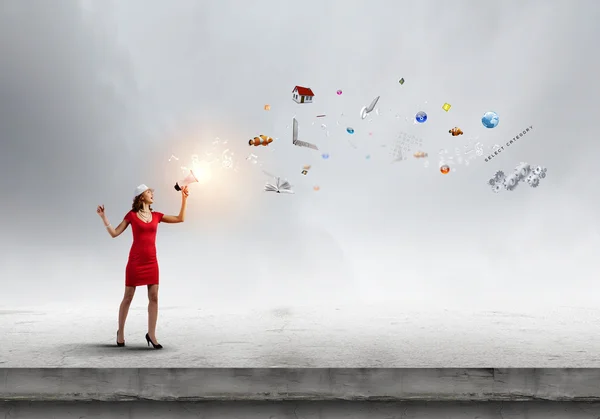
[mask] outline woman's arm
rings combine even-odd
[[[116,238],[123,233],[129,224],[129,220],[125,219],[118,225],[116,229],[112,227],[106,216],[105,210],[103,204],[97,207],[97,212],[101,218],[109,234],[112,238]]]
[[[180,223],[184,222],[187,202],[187,198],[189,194],[186,186],[182,190],[182,201],[180,210],[179,215],[175,216],[171,215],[164,215],[161,220],[162,222],[167,223]]]
[[[115,238],[122,234],[126,229],[129,224],[128,220],[124,220],[115,228],[112,227],[111,224],[106,221],[105,225],[109,234],[112,238]]]

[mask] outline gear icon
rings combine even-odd
[[[502,185],[497,183],[492,186],[492,191],[495,193],[499,193],[502,189]]]
[[[488,184],[491,186],[493,186],[497,184],[497,180],[494,178],[492,178],[488,180]]]
[[[529,185],[530,186],[535,188],[536,187],[539,185],[540,179],[541,178],[536,175],[532,174],[530,174],[527,178],[526,180]]]
[[[505,188],[506,189],[510,191],[514,190],[517,186],[520,180],[518,176],[515,174],[513,174],[505,178],[503,183]]]
[[[505,177],[505,175],[503,171],[499,170],[494,174],[494,178],[496,181],[497,182],[503,181]]]
[[[541,166],[536,166],[533,170],[533,174],[536,175],[536,176],[541,174],[544,170]]]
[[[531,167],[528,163],[524,162],[521,162],[515,169],[515,173],[521,179],[523,179],[527,177],[531,172]]]

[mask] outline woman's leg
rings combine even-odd
[[[119,326],[118,335],[118,342],[124,342],[124,332],[125,324],[129,309],[135,293],[136,288],[132,287],[126,286],[124,296],[122,301],[120,305],[119,311],[118,328]]]
[[[159,284],[154,284],[152,285],[148,285],[148,297],[149,301],[148,308],[148,334],[154,344],[158,344],[156,337],[156,329],[158,314],[158,294]]]

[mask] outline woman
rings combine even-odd
[[[111,237],[116,238],[124,232],[128,225],[132,225],[133,240],[126,269],[126,276],[124,297],[120,305],[116,346],[125,347],[124,330],[126,318],[137,286],[147,285],[149,302],[148,309],[148,331],[145,337],[148,345],[152,344],[154,349],[163,349],[156,339],[156,328],[158,308],[159,270],[156,254],[156,235],[158,223],[184,223],[187,198],[189,194],[187,187],[182,188],[182,202],[179,215],[175,216],[152,211],[153,195],[153,190],[142,184],[136,188],[131,211],[127,213],[123,220],[116,228],[112,227],[107,218],[103,204],[97,207],[97,212],[103,221]]]

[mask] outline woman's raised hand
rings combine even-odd
[[[104,205],[99,205],[97,208],[97,212],[100,217],[103,218],[105,216],[105,212]]]
[[[182,192],[182,196],[185,198],[187,198],[189,195],[188,187],[186,186],[184,186],[181,191]]]

